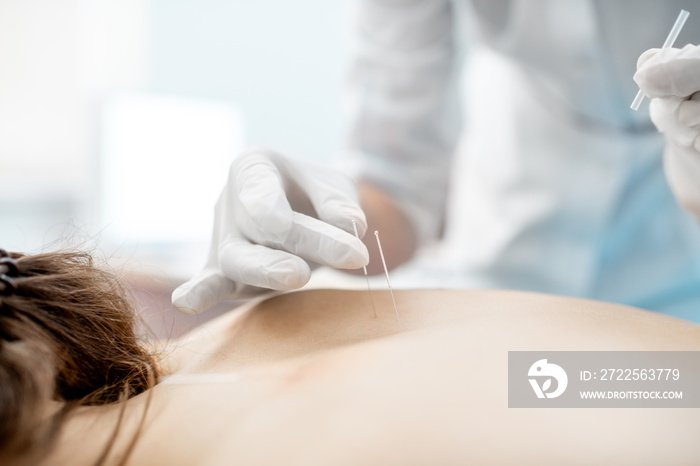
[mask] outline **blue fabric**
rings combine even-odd
[[[628,108],[638,89],[632,79],[638,56],[648,48],[659,47],[685,1],[643,0],[621,1],[569,0],[415,0],[411,2],[363,0],[360,9],[360,39],[352,89],[352,122],[348,152],[360,168],[357,175],[381,186],[393,195],[427,245],[445,219],[444,234],[439,244],[427,251],[410,268],[395,276],[397,285],[518,289],[597,299],[632,305],[700,322],[700,226],[674,199],[662,168],[664,140],[651,123],[645,105],[639,113]],[[700,36],[700,22],[690,20],[678,41]],[[469,60],[465,60],[463,93],[458,92],[464,50],[469,50]],[[463,103],[464,127],[457,103]],[[469,46],[458,45],[464,36]]]

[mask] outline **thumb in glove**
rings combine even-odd
[[[327,168],[314,166],[293,160],[266,149],[256,149],[242,154],[232,165],[228,181],[216,206],[214,230],[208,259],[203,271],[173,292],[173,305],[184,312],[197,313],[226,298],[251,296],[271,289],[284,291],[299,288],[309,280],[311,271],[309,262],[340,268],[358,268],[368,263],[368,253],[363,244],[352,234],[352,219],[356,220],[364,233],[366,224],[354,184],[343,175]]]

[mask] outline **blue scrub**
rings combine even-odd
[[[679,46],[700,35],[700,10],[694,22],[692,2],[643,0],[614,1],[562,0],[420,0],[410,1],[365,0],[360,2],[357,53],[348,100],[352,116],[348,155],[359,177],[377,184],[392,194],[413,224],[425,248],[416,260],[393,277],[397,286],[468,287],[530,290],[628,304],[700,322],[700,226],[674,199],[663,171],[663,138],[651,124],[645,105],[639,113],[628,108],[638,89],[632,80],[638,56],[647,49],[660,46],[682,7],[690,10],[692,15],[678,41]]]

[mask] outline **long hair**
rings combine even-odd
[[[144,349],[136,332],[136,314],[124,288],[113,274],[96,266],[88,252],[58,252],[30,255],[0,251],[5,262],[0,270],[6,272],[0,296],[0,464],[29,456],[35,458],[48,452],[70,410],[81,405],[99,405],[119,402],[143,392],[155,383],[157,372],[153,355]],[[54,401],[63,402],[63,408],[50,416],[47,408]],[[103,462],[108,452],[106,450],[98,462]]]

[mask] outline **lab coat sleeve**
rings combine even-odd
[[[448,0],[361,0],[358,5],[356,32],[356,55],[351,74],[348,101],[350,121],[346,158],[358,178],[379,186],[389,193],[412,224],[420,244],[438,235],[443,221],[451,157],[460,131],[459,101],[456,83],[457,68],[454,5]]]

